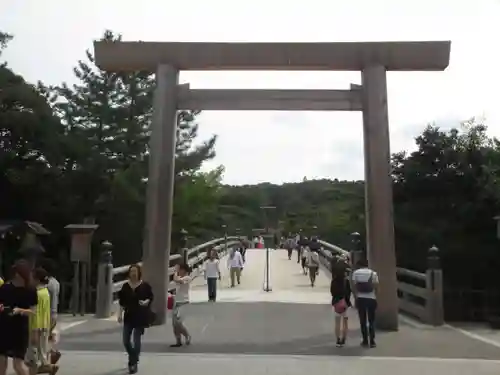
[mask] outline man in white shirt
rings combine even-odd
[[[217,280],[221,280],[221,274],[219,266],[219,262],[216,256],[216,250],[211,250],[209,259],[206,261],[204,269],[204,275],[207,282],[208,294],[208,299],[211,303],[216,301],[217,284]]]
[[[365,259],[361,259],[357,264],[357,269],[352,273],[351,280],[352,286],[351,288],[355,297],[359,318],[362,337],[362,341],[361,345],[364,347],[376,347],[375,338],[375,318],[377,306],[377,290],[379,281],[377,273],[368,267],[368,261]]]
[[[235,286],[235,280],[239,285],[241,281],[241,270],[243,267],[243,260],[240,252],[235,249],[232,249],[228,258],[228,267],[230,271],[231,288]]]

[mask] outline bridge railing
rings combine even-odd
[[[443,293],[443,277],[441,268],[439,262],[438,249],[434,246],[429,250],[428,259],[428,266],[426,272],[419,272],[412,270],[398,267],[396,271],[398,283],[398,290],[399,308],[401,312],[412,316],[420,320],[425,323],[437,326],[444,324]],[[320,253],[322,264],[330,270],[334,256],[348,256],[354,265],[360,256],[359,251],[348,251],[325,241],[319,240],[322,247]]]
[[[97,318],[108,318],[114,313],[117,306],[117,294],[122,287],[127,281],[127,273],[131,265],[125,265],[117,267],[113,267],[110,254],[104,252],[102,261],[99,265],[97,286],[96,315]],[[182,249],[181,254],[171,254],[169,258],[169,290],[175,289],[175,285],[172,280],[176,265],[180,263],[186,263],[192,268],[194,277],[198,276],[201,266],[207,258],[207,252],[212,249],[216,250],[221,257],[228,249],[240,243],[240,237],[232,236],[228,236],[214,239],[191,248]],[[142,261],[137,264],[142,265]]]

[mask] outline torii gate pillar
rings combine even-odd
[[[370,267],[376,270],[379,277],[377,324],[382,329],[395,330],[398,326],[398,306],[395,247],[394,238],[392,185],[390,161],[390,147],[388,117],[386,69],[381,65],[373,65],[365,68],[361,71],[362,77],[362,92],[364,149],[365,181],[365,207],[367,242],[367,251]]]

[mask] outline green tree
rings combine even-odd
[[[450,285],[471,285],[479,280],[476,276],[484,274],[485,264],[499,264],[499,258],[496,251],[495,224],[492,218],[499,212],[498,183],[500,154],[497,140],[489,138],[486,133],[487,127],[480,121],[473,119],[463,123],[460,128],[443,131],[436,126],[428,126],[422,134],[416,138],[418,149],[409,155],[398,154],[393,157],[393,166],[397,245],[400,264],[404,264],[414,268],[425,268],[425,252],[433,244],[437,245],[442,251],[445,280]],[[482,262],[470,262],[475,258]]]
[[[0,31],[0,57],[2,52],[7,46],[8,42],[12,40],[13,38],[13,36],[7,33]]]
[[[100,226],[100,235],[110,240],[119,248],[132,250],[121,250],[124,255],[119,261],[136,261],[142,246],[142,236],[144,224],[144,210],[149,151],[148,147],[155,81],[154,76],[147,72],[121,73],[105,72],[96,67],[92,53],[87,51],[85,61],[79,61],[74,70],[77,83],[71,86],[64,84],[49,89],[52,93],[51,101],[61,121],[65,126],[67,136],[73,146],[70,151],[72,155],[67,160],[68,189],[74,194],[73,211],[80,221],[84,216],[98,216]],[[186,205],[193,208],[191,214],[204,208],[200,204],[209,204],[207,199],[201,200],[201,195],[207,193],[208,186],[202,187],[203,178],[198,173],[204,161],[213,158],[216,136],[202,143],[196,143],[198,128],[196,121],[197,111],[180,111],[178,115],[176,154],[176,195],[174,232],[185,226],[189,232],[198,220],[190,221],[186,219]],[[120,41],[122,36],[106,30],[102,39],[109,41]],[[188,205],[189,198],[195,202]]]

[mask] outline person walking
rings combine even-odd
[[[51,320],[51,324],[49,338],[50,347],[49,352],[50,363],[55,364],[61,359],[61,353],[56,347],[56,339],[59,335],[57,323],[60,289],[60,284],[56,277],[55,278],[56,267],[55,263],[50,259],[43,259],[40,266],[48,273],[48,279],[47,288],[49,293],[50,299]]]
[[[309,249],[307,252],[307,257],[306,259],[307,267],[311,284],[311,287],[314,287],[315,285],[316,278],[319,273],[319,269],[320,263],[319,255],[317,251]]]
[[[241,282],[241,271],[243,267],[243,262],[242,257],[240,252],[235,249],[232,249],[228,258],[228,268],[230,273],[230,277],[231,287],[235,287],[235,283],[237,282],[238,286]]]
[[[207,282],[208,296],[208,300],[211,302],[215,302],[217,293],[217,281],[221,279],[221,274],[219,265],[219,261],[216,256],[217,251],[213,249],[210,252],[210,258],[206,261],[204,269],[204,275]]]
[[[13,366],[16,375],[28,375],[24,362],[30,342],[29,317],[34,314],[38,300],[37,291],[33,287],[31,270],[31,266],[25,261],[17,261],[12,268],[11,273],[12,277],[0,287],[0,375],[7,375],[8,358],[12,358]]]
[[[128,278],[126,282],[122,287],[118,294],[120,309],[118,317],[118,322],[123,324],[122,338],[123,344],[128,356],[128,369],[130,374],[135,374],[138,370],[139,359],[141,352],[142,337],[146,328],[150,326],[151,322],[151,313],[150,306],[154,297],[152,289],[149,283],[142,280],[142,268],[137,264],[130,266],[128,270]]]
[[[246,241],[242,239],[241,241],[240,239],[240,250],[242,257],[243,263],[247,262],[246,261],[246,256],[247,246],[248,248]]]
[[[296,246],[294,238],[291,237],[291,234],[286,240],[284,245],[287,250],[288,255],[288,259],[291,260],[293,254],[293,250],[295,247]]]
[[[362,334],[362,341],[361,345],[364,347],[376,348],[375,335],[375,324],[377,304],[377,290],[379,282],[377,273],[368,267],[368,261],[365,259],[361,259],[356,264],[357,268],[352,274],[351,278],[352,288],[356,303],[356,307],[358,311],[361,332]]]
[[[346,343],[348,328],[348,315],[347,317],[348,308],[352,306],[350,298],[351,294],[350,282],[347,276],[347,270],[348,268],[345,264],[338,262],[334,268],[332,268],[332,278],[330,286],[330,291],[332,299],[331,301],[333,310],[335,315],[335,324],[336,346],[339,347],[343,347]]]
[[[37,305],[33,314],[29,316],[30,336],[30,344],[26,358],[26,362],[29,367],[29,373],[32,375],[39,373],[44,373],[55,374],[58,370],[58,366],[49,362],[49,338],[51,330],[51,305],[50,296],[47,285],[49,281],[48,273],[42,268],[38,267],[33,272],[33,277],[35,286],[37,293]]]
[[[185,324],[184,320],[185,310],[190,301],[190,284],[192,280],[190,273],[190,267],[185,263],[176,266],[176,270],[173,277],[173,280],[176,286],[173,311],[172,312],[172,322],[173,332],[176,339],[176,343],[169,346],[172,347],[182,347],[182,337],[184,336],[186,345],[191,345],[191,336]]]
[[[302,257],[303,247],[302,249],[303,238],[302,234],[298,234],[295,236],[295,240],[297,252],[297,263],[300,264]]]

